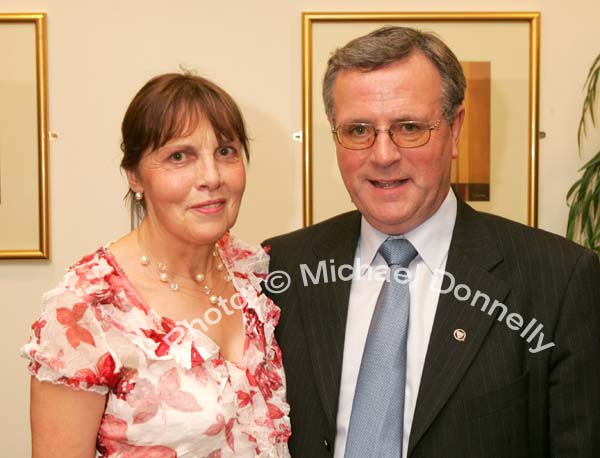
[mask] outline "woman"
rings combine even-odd
[[[245,186],[245,161],[248,157],[248,140],[240,111],[227,92],[201,77],[168,73],[150,80],[131,101],[122,125],[123,168],[126,172],[132,200],[145,214],[139,227],[119,240],[88,255],[71,267],[59,285],[44,296],[41,318],[32,325],[33,335],[21,353],[30,359],[31,385],[31,416],[34,457],[132,457],[139,458],[186,457],[288,457],[289,422],[281,355],[273,334],[280,310],[261,292],[260,283],[267,271],[268,257],[260,247],[252,247],[228,235],[235,222]]]

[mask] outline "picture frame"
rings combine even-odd
[[[50,259],[49,228],[48,155],[47,52],[46,13],[0,13],[0,58],[3,63],[0,78],[0,136],[0,226],[0,259]]]
[[[538,218],[539,80],[539,54],[540,12],[418,12],[404,13],[384,12],[360,13],[304,12],[302,16],[302,61],[303,225],[307,226],[355,208],[349,197],[337,168],[334,141],[322,101],[322,80],[329,56],[337,48],[356,38],[384,25],[401,25],[435,33],[454,51],[464,68],[469,82],[472,77],[478,92],[466,90],[466,113],[475,112],[478,125],[466,117],[461,136],[460,157],[468,147],[461,142],[472,143],[463,166],[453,165],[454,189],[476,209],[492,213],[536,227]],[[472,133],[487,130],[487,138],[477,138]],[[488,145],[486,160],[480,153],[484,144]]]

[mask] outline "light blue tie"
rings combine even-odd
[[[410,293],[406,275],[402,273],[396,274],[399,269],[406,268],[417,255],[417,251],[407,239],[388,239],[380,247],[379,252],[390,267],[390,280],[384,283],[378,298],[369,329],[355,391],[346,445],[345,458],[400,458],[402,454],[404,408],[406,373],[407,341],[410,304]]]

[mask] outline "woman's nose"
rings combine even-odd
[[[196,182],[198,188],[216,189],[221,185],[221,174],[217,163],[212,156],[209,158],[198,161],[197,176]]]

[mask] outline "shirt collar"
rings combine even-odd
[[[412,230],[398,237],[407,239],[411,242],[430,271],[440,268],[448,253],[456,218],[457,208],[457,202],[455,194],[450,190],[444,201],[435,213],[423,223]],[[362,263],[372,263],[378,253],[379,247],[390,235],[381,232],[374,228],[363,216],[361,220],[361,230],[358,248],[357,252]]]

